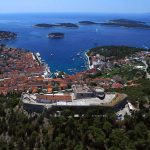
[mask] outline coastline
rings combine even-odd
[[[85,55],[87,59],[88,68],[86,69],[93,69],[93,65],[90,65],[90,61],[89,57],[87,53],[89,51],[88,49],[85,53]]]
[[[111,16],[107,16],[104,14],[99,19],[99,15],[93,14],[92,15],[72,14],[64,15],[66,14],[38,14],[38,20],[36,20],[36,14],[22,14],[18,18],[18,22],[14,22],[15,18],[17,18],[17,15],[14,15],[14,17],[4,15],[3,17],[7,16],[8,20],[2,20],[1,28],[8,31],[11,29],[11,31],[15,31],[18,35],[16,40],[10,41],[5,40],[0,43],[4,43],[10,47],[29,49],[32,52],[38,51],[41,53],[42,57],[45,61],[50,67],[52,72],[59,70],[63,70],[65,72],[69,74],[74,74],[66,69],[71,68],[75,68],[79,71],[87,70],[87,64],[84,59],[78,59],[78,63],[76,63],[77,60],[72,61],[72,57],[73,57],[82,49],[86,50],[96,46],[102,46],[107,45],[107,41],[111,45],[121,45],[124,39],[125,45],[131,45],[137,47],[141,47],[145,46],[150,47],[149,39],[149,35],[150,35],[149,31],[146,32],[142,30],[140,32],[135,29],[133,30],[131,29],[127,30],[123,28],[105,27],[101,26],[102,27],[96,26],[88,26],[90,27],[84,26],[80,27],[78,31],[71,30],[67,30],[63,28],[41,28],[33,25],[40,23],[55,23],[68,22],[77,23],[80,21],[91,21],[96,22],[98,16],[100,23],[108,21],[112,19],[117,19],[118,17],[115,14]],[[47,36],[49,32],[54,32],[56,31],[60,31],[66,34],[65,38],[60,40],[49,40]],[[143,21],[149,17],[142,15],[139,20]],[[60,20],[60,18],[66,16],[64,21]],[[122,33],[116,36],[115,34],[116,30],[118,34],[120,32]],[[62,60],[58,58],[64,58],[64,63],[62,63]],[[14,23],[9,25],[9,20]],[[84,35],[82,31],[85,31],[86,35]],[[132,39],[128,38],[132,35],[133,37]],[[74,18],[76,20],[71,20],[70,18]],[[108,28],[111,32],[108,33]],[[134,16],[130,18],[133,20]],[[101,33],[107,33],[106,35]],[[51,54],[55,54],[52,57]],[[86,67],[80,67],[84,65]],[[122,18],[121,15],[119,18]],[[79,43],[82,41],[82,44]],[[125,33],[128,32],[128,34]],[[67,55],[64,54],[67,53]],[[128,19],[128,14],[127,17]]]
[[[45,67],[44,75],[43,73],[44,78],[46,78],[50,76],[51,76],[50,66],[49,68],[48,64],[46,64],[44,60],[43,61],[39,52],[36,53],[32,53],[33,57],[34,55],[33,59],[36,59],[40,66],[41,65]]]

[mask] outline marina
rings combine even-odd
[[[46,62],[41,58],[41,56],[39,52],[32,54],[34,55],[34,59],[38,59],[37,60],[39,64],[39,65],[43,65],[45,68],[44,75],[45,79],[46,77],[50,77],[52,75],[50,70],[50,66],[49,68],[48,64],[44,63]]]

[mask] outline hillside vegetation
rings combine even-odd
[[[89,50],[88,55],[93,55],[98,54],[102,55],[106,57],[110,57],[114,59],[121,59],[127,57],[125,56],[130,56],[136,53],[137,52],[143,51],[146,49],[132,47],[122,46],[101,46],[103,47],[98,47],[90,49],[90,52]]]
[[[119,93],[120,92],[128,93],[129,98],[132,102],[139,101],[140,107],[140,112],[135,112],[132,116],[126,116],[124,121],[116,121],[116,116],[113,112],[109,112],[104,115],[102,113],[100,116],[100,110],[90,110],[86,112],[84,117],[74,118],[74,113],[69,110],[64,110],[61,117],[55,117],[46,113],[40,114],[28,113],[22,110],[22,105],[20,101],[20,95],[14,95],[12,94],[5,97],[0,95],[0,127],[0,149],[3,150],[29,150],[33,149],[44,150],[109,150],[150,150],[150,110],[143,107],[143,105],[146,101],[150,100],[150,88],[149,90],[150,81],[144,79],[139,81],[140,87],[120,89]]]

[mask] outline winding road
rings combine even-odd
[[[141,61],[145,64],[146,77],[148,79],[150,79],[150,75],[147,70],[148,69],[148,65],[146,61],[144,60]]]

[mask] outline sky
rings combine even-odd
[[[0,5],[0,13],[22,13],[41,12],[69,12],[94,13],[150,13],[150,0],[1,0]]]

